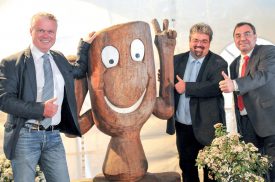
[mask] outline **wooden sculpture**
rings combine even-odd
[[[156,19],[152,21],[155,32],[155,44],[159,52],[160,64],[160,84],[159,97],[156,97],[156,75],[150,27],[147,23],[139,21],[116,25],[105,29],[96,33],[96,37],[92,43],[89,54],[88,87],[84,79],[76,81],[76,89],[78,108],[79,112],[84,100],[84,97],[89,89],[91,99],[92,109],[81,116],[80,121],[81,128],[84,134],[95,123],[98,129],[111,137],[103,166],[103,173],[106,179],[110,181],[137,181],[143,178],[147,171],[148,165],[140,139],[140,131],[143,125],[148,119],[152,113],[162,119],[167,119],[171,117],[174,112],[173,85],[174,80],[173,57],[176,40],[176,32],[168,29],[169,20],[164,20],[163,25],[163,30],[162,32]]]

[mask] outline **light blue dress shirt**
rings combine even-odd
[[[180,97],[176,113],[176,120],[181,123],[184,124],[188,125],[192,125],[192,121],[191,119],[189,101],[190,103],[190,97],[186,96],[184,91],[184,93],[181,94]],[[189,54],[188,62],[187,63],[186,68],[183,79],[186,82],[196,82],[197,77],[201,67],[204,57],[196,60],[197,59],[193,58],[191,54]]]

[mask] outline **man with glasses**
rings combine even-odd
[[[235,108],[235,112],[238,126],[238,130],[242,136],[242,137],[245,142],[250,142],[260,149],[261,152],[268,155],[272,158],[273,166],[268,177],[267,175],[268,181],[275,181],[275,133],[275,47],[272,45],[256,45],[257,36],[255,27],[251,23],[241,22],[236,25],[234,31],[233,35],[236,47],[240,50],[241,54],[234,60],[230,66],[230,71],[231,79],[224,73],[222,73],[224,80],[220,82],[220,90],[226,93],[234,92]]]
[[[174,95],[175,103],[175,114],[168,122],[167,129],[167,133],[172,134],[176,131],[177,145],[179,156],[179,164],[182,171],[182,177],[184,182],[199,182],[198,169],[195,165],[197,156],[200,149],[211,143],[214,137],[214,125],[219,122],[225,123],[224,99],[222,93],[219,88],[219,83],[223,78],[221,74],[222,71],[227,72],[227,63],[223,58],[209,50],[213,34],[211,27],[208,24],[200,23],[192,26],[190,30],[189,43],[190,51],[183,53],[174,56],[175,91]],[[205,168],[204,173],[204,181],[211,181],[208,177],[208,172]]]

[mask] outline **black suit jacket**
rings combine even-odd
[[[247,68],[245,73],[245,77],[238,78],[239,67],[240,61],[240,56],[233,61],[230,66],[230,71],[231,79],[236,79],[238,86],[239,92],[234,92],[234,99],[237,104],[237,95],[239,94],[243,96],[244,104],[250,120],[257,134],[262,137],[270,136],[271,135],[275,135],[275,46],[269,45],[256,45],[250,57]],[[241,122],[240,121],[240,114],[236,104],[235,103],[235,108],[237,123]]]
[[[214,124],[220,122],[225,124],[224,99],[222,93],[219,88],[219,83],[223,78],[220,72],[225,71],[227,74],[227,62],[221,57],[209,51],[204,60],[198,75],[196,82],[186,82],[186,89],[185,94],[190,97],[190,108],[192,124],[194,132],[196,138],[201,144],[206,145],[210,144],[214,137]],[[177,55],[174,56],[174,68],[175,78],[178,74],[182,79],[183,77],[189,57],[189,52],[188,52]],[[168,120],[167,133],[172,134],[175,132],[174,124],[175,120],[174,121],[175,116]],[[175,91],[174,95],[175,101],[175,113],[178,106],[180,95]],[[175,79],[175,84],[176,83],[179,82]]]
[[[19,135],[20,130],[28,119],[42,120],[43,116],[44,106],[42,102],[36,102],[37,94],[36,77],[34,61],[29,47],[27,49],[2,60],[0,66],[0,109],[4,112],[8,113],[7,120],[5,124],[4,143],[4,151],[8,159],[13,158],[15,148]],[[88,65],[88,54],[89,44],[81,41],[79,46],[78,55],[78,62],[74,65],[69,64],[65,57],[60,52],[54,51],[50,51],[51,54],[65,81],[64,96],[61,111],[61,120],[59,127],[61,131],[72,135],[81,136],[80,128],[79,128],[74,90],[74,78],[78,78],[85,77],[86,75]]]

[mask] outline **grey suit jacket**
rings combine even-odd
[[[214,125],[219,122],[225,124],[224,99],[222,93],[219,88],[219,83],[223,78],[220,72],[225,71],[227,74],[227,62],[221,57],[209,51],[204,60],[198,75],[196,82],[186,82],[186,89],[185,94],[190,97],[190,107],[192,124],[194,132],[196,138],[201,144],[206,145],[210,144],[214,137]],[[189,51],[185,53],[174,56],[174,69],[175,77],[178,75],[182,78],[184,74],[188,59],[189,55]],[[175,116],[174,118],[169,119],[167,125],[167,133],[172,134],[175,132],[174,120]],[[176,112],[180,96],[175,90],[174,94],[175,102],[175,112]],[[179,82],[175,79],[175,84],[176,83]]]
[[[264,137],[272,135],[275,135],[275,46],[269,45],[256,45],[252,53],[246,70],[245,77],[239,78],[238,79],[238,75],[240,56],[235,59],[230,66],[231,79],[236,79],[237,85],[238,83],[239,92],[234,92],[235,103],[237,103],[237,95],[239,94],[243,96],[244,104],[248,114],[248,116],[256,132],[259,136]],[[240,114],[237,108],[237,104],[235,104],[235,107],[237,122],[240,122]]]
[[[4,151],[8,159],[12,159],[14,156],[14,151],[19,135],[20,130],[28,119],[42,120],[43,118],[44,105],[40,102],[36,102],[37,92],[35,67],[34,65],[34,61],[29,48],[25,50],[15,54],[2,60],[0,66],[0,109],[4,112],[8,113],[7,120],[5,124],[4,143]],[[81,136],[80,128],[79,128],[76,105],[76,101],[74,93],[74,78],[81,78],[86,76],[88,65],[88,54],[89,44],[81,41],[79,45],[78,56],[78,62],[74,65],[69,64],[65,57],[59,52],[50,50],[50,52],[65,81],[64,96],[61,112],[61,120],[59,127],[61,131],[72,135]]]

